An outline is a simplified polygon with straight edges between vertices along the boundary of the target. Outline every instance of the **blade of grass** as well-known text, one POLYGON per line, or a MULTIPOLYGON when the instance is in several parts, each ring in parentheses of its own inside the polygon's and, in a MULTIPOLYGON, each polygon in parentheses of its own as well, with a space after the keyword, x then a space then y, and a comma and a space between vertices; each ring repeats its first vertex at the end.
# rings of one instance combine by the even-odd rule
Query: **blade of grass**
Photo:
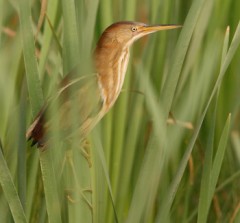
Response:
POLYGON ((48 3, 44 26, 43 38, 43 42, 44 44, 42 45, 40 57, 39 62, 39 73, 41 78, 43 77, 46 62, 48 58, 48 55, 50 47, 50 46, 53 36, 56 41, 58 48, 59 46, 59 51, 61 55, 62 53, 62 49, 57 37, 56 36, 56 32, 55 34, 54 28, 56 24, 57 16, 57 12, 59 1, 55 0, 51 0, 53 1, 48 1, 48 3))
POLYGON ((221 63, 223 66, 224 61, 228 51, 229 41, 229 37, 230 29, 229 25, 226 30, 224 41, 223 45, 222 56, 221 63))
MULTIPOLYGON (((181 75, 181 79, 177 89, 178 92, 181 92, 185 82, 189 79, 189 76, 187 75, 192 68, 193 68, 196 63, 197 58, 199 54, 198 52, 201 50, 201 45, 202 47, 204 36, 205 38, 206 31, 209 27, 209 23, 211 18, 212 10, 214 5, 214 1, 206 1, 201 12, 197 25, 198 28, 194 30, 193 36, 191 42, 191 46, 188 51, 188 56, 187 54, 186 62, 181 75)), ((175 100, 177 100, 176 97, 175 100)))
MULTIPOLYGON (((111 177, 113 192, 116 198, 119 190, 119 183, 121 180, 120 176, 122 171, 121 164, 124 161, 120 159, 123 157, 124 142, 125 137, 127 112, 126 107, 128 102, 129 94, 125 93, 126 94, 121 94, 114 108, 113 120, 115 120, 112 129, 112 142, 111 147, 114 148, 114 153, 112 150, 111 161, 111 177)), ((130 75, 128 75, 125 79, 124 87, 128 88, 128 87, 130 83, 130 75)))
MULTIPOLYGON (((202 185, 202 186, 200 194, 200 200, 198 212, 198 222, 199 222, 203 223, 208 221, 207 220, 208 214, 212 199, 213 198, 217 182, 217 180, 219 176, 225 152, 229 134, 230 126, 231 115, 229 115, 222 133, 217 150, 214 161, 213 165, 212 166, 210 162, 208 165, 208 168, 205 169, 205 171, 209 171, 209 176, 211 176, 207 179, 207 183, 203 178, 202 185)), ((207 153, 206 156, 208 155, 207 153)))
POLYGON ((230 184, 234 183, 232 182, 234 181, 238 179, 239 179, 240 175, 240 170, 236 172, 221 184, 217 187, 215 192, 217 193, 218 192, 222 190, 223 190, 223 188, 230 184))
POLYGON ((206 150, 204 158, 204 163, 202 176, 201 183, 200 193, 199 197, 198 214, 198 222, 202 222, 200 223, 206 222, 208 210, 208 204, 209 192, 211 184, 211 175, 212 161, 214 145, 214 136, 216 124, 217 104, 217 99, 218 97, 216 95, 215 106, 214 111, 212 115, 212 119, 213 121, 210 127, 209 140, 206 150))
POLYGON ((26 208, 26 214, 28 222, 30 221, 31 216, 34 205, 36 201, 36 194, 35 196, 36 190, 36 182, 39 178, 39 173, 38 175, 39 169, 39 161, 38 154, 32 152, 30 156, 28 157, 26 169, 27 169, 27 185, 26 208))
POLYGON ((178 81, 183 64, 189 45, 193 32, 198 20, 199 15, 203 6, 205 2, 205 0, 195 0, 192 4, 186 19, 185 21, 177 43, 176 50, 176 55, 173 60, 170 72, 169 73, 164 84, 161 92, 162 104, 163 107, 165 112, 166 119, 169 113, 175 92, 178 81))
MULTIPOLYGON (((209 138, 210 141, 206 151, 202 177, 200 193, 199 197, 198 214, 198 222, 202 223, 207 221, 207 218, 210 205, 213 194, 213 191, 211 194, 210 192, 212 188, 211 179, 212 181, 212 161, 214 145, 214 135, 216 119, 217 111, 217 104, 220 86, 219 86, 217 95, 216 96, 216 100, 215 107, 212 119, 213 121, 210 128, 211 128, 209 138)), ((224 60, 227 53, 229 41, 229 28, 228 26, 226 33, 223 46, 222 59, 222 65, 224 60)), ((213 188, 215 189, 216 184, 213 188)))
MULTIPOLYGON (((98 212, 103 209, 101 209, 101 205, 102 206, 100 197, 104 194, 104 190, 103 188, 99 188, 99 185, 102 185, 103 178, 98 178, 104 175, 107 185, 110 198, 114 215, 114 219, 116 223, 118 223, 118 218, 117 213, 115 208, 115 204, 113 195, 112 188, 108 172, 107 164, 102 146, 99 137, 97 133, 97 127, 96 127, 92 134, 93 136, 92 138, 94 146, 93 151, 94 162, 93 177, 95 185, 94 186, 94 192, 97 194, 92 197, 96 200, 94 201, 93 202, 93 206, 95 209, 93 219, 94 217, 94 222, 98 222, 103 220, 99 217, 102 214, 98 212)), ((108 216, 107 214, 106 217, 108 216)))
POLYGON ((137 1, 135 0, 131 0, 133 1, 125 1, 124 8, 123 10, 124 14, 123 16, 125 19, 130 21, 135 19, 135 15, 137 7, 135 6, 137 6, 136 3, 137 1))
MULTIPOLYGON (((141 130, 141 125, 142 123, 138 120, 142 120, 143 116, 143 112, 142 109, 141 109, 144 103, 144 96, 140 95, 135 98, 135 99, 132 106, 131 124, 128 124, 128 130, 127 135, 125 140, 125 144, 123 154, 121 160, 122 158, 121 172, 119 176, 120 179, 118 192, 116 200, 118 201, 117 203, 117 207, 118 213, 124 213, 124 211, 128 208, 130 204, 131 198, 129 195, 131 192, 131 186, 130 188, 133 172, 132 174, 135 163, 134 160, 138 151, 137 152, 138 146, 137 147, 139 131, 141 130)), ((119 214, 119 221, 122 222, 124 221, 123 216, 124 218, 123 214, 119 214)))
POLYGON ((26 91, 23 87, 23 89, 21 93, 20 105, 19 112, 19 130, 18 149, 18 169, 17 167, 18 172, 17 177, 18 175, 18 188, 19 196, 21 200, 22 205, 25 211, 26 209, 26 159, 27 161, 26 152, 26 142, 25 138, 26 120, 26 115, 25 117, 26 111, 26 91))
POLYGON ((42 0, 41 2, 41 6, 40 15, 38 20, 37 29, 35 36, 35 41, 36 41, 38 37, 38 33, 39 33, 44 21, 45 14, 47 9, 47 0, 42 0))
POLYGON ((66 74, 74 67, 75 67, 78 61, 77 61, 80 56, 79 51, 79 39, 77 31, 76 14, 75 9, 75 5, 74 1, 66 1, 62 1, 63 22, 64 25, 63 29, 63 39, 64 37, 63 44, 63 70, 64 74, 66 74))
POLYGON ((230 129, 231 121, 231 114, 229 114, 228 118, 225 125, 220 139, 216 154, 214 160, 212 168, 210 193, 209 194, 209 202, 208 206, 210 206, 210 203, 214 194, 214 190, 215 192, 217 182, 220 172, 224 156, 228 140, 229 133, 230 129))
POLYGON ((96 1, 89 1, 88 4, 89 2, 87 9, 87 15, 83 28, 82 32, 83 34, 83 49, 82 49, 84 53, 82 55, 83 57, 88 59, 91 58, 92 54, 92 49, 91 51, 93 41, 94 39, 94 33, 97 15, 98 12, 99 0, 94 0, 96 1))
MULTIPOLYGON (((139 66, 137 73, 139 73, 140 80, 142 87, 145 86, 145 90, 144 91, 148 108, 154 121, 153 124, 153 132, 154 136, 150 139, 147 150, 138 179, 131 204, 128 217, 126 222, 139 222, 143 214, 145 214, 146 206, 149 200, 153 198, 156 192, 159 182, 160 175, 163 163, 164 153, 161 145, 165 145, 166 134, 165 123, 163 116, 163 108, 159 105, 156 94, 154 91, 150 81, 149 76, 142 66, 139 66), (156 134, 161 134, 161 138, 156 134), (145 183, 148 182, 148 184, 145 183)), ((149 204, 152 205, 153 203, 149 204)))
POLYGON ((102 13, 100 14, 103 16, 100 16, 101 23, 101 27, 105 28, 106 27, 109 25, 110 25, 113 20, 112 5, 112 1, 108 0, 102 0, 99 5, 99 9, 102 13))
POLYGON ((35 55, 34 40, 31 26, 31 22, 30 18, 31 18, 29 1, 28 0, 24 0, 19 2, 19 7, 20 25, 22 38, 23 50, 25 65, 27 82, 28 86, 29 98, 32 110, 32 112, 33 116, 37 116, 36 115, 39 111, 43 103, 43 95, 39 78, 38 73, 37 63, 35 55))
POLYGON ((62 47, 60 42, 55 31, 52 23, 51 22, 49 17, 48 16, 47 14, 46 17, 46 18, 48 22, 48 24, 50 28, 54 39, 57 45, 59 53, 61 56, 62 58, 62 47))
POLYGON ((0 0, 0 49, 2 45, 2 37, 3 23, 3 10, 4 6, 3 8, 4 4, 4 0, 0 0))
POLYGON ((8 168, 7 164, 2 153, 3 149, 0 141, 0 182, 9 206, 14 220, 17 223, 25 223, 27 222, 26 217, 24 212, 23 207, 21 203, 15 186, 10 172, 8 168))
POLYGON ((61 217, 60 210, 60 204, 57 191, 57 185, 55 175, 54 168, 52 164, 52 158, 53 156, 51 148, 48 148, 46 151, 42 152, 40 150, 40 157, 39 155, 40 160, 41 170, 44 187, 46 203, 47 211, 48 215, 48 219, 50 223, 60 223, 62 222, 61 217))
MULTIPOLYGON (((19 2, 19 9, 20 25, 22 38, 23 50, 25 65, 27 82, 30 102, 32 110, 33 116, 37 114, 40 109, 43 102, 43 94, 41 88, 41 84, 39 78, 37 63, 35 56, 34 40, 33 33, 31 25, 31 17, 30 4, 28 0, 24 0, 19 2)), ((52 159, 51 156, 51 151, 50 149, 44 153, 40 152, 39 155, 43 178, 45 194, 49 222, 54 223, 54 222, 61 223, 61 217, 57 191, 56 189, 57 187, 55 179, 55 174, 51 164, 52 159)))

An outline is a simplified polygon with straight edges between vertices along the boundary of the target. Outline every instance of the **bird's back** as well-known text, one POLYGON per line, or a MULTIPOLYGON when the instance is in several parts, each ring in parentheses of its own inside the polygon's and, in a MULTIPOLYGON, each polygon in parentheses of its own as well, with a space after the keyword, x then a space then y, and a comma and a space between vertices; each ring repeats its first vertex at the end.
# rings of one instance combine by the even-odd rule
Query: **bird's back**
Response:
POLYGON ((29 128, 27 132, 27 138, 32 140, 33 144, 36 144, 40 147, 44 146, 48 141, 50 137, 57 136, 62 139, 72 137, 70 136, 74 134, 78 134, 80 139, 84 138, 97 122, 103 103, 100 93, 97 80, 97 75, 93 74, 88 76, 77 78, 70 81, 65 79, 62 83, 60 89, 46 104, 41 110, 35 119, 33 123, 29 128))

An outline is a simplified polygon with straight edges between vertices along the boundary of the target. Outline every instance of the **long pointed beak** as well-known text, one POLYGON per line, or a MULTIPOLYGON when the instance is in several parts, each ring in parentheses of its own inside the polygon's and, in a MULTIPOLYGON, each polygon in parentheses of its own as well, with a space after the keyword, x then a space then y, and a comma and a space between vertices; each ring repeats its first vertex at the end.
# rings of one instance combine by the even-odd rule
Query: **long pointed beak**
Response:
POLYGON ((169 24, 167 25, 162 25, 144 26, 140 28, 140 32, 144 34, 145 35, 158 31, 167 30, 180 28, 183 26, 179 25, 173 25, 169 24))

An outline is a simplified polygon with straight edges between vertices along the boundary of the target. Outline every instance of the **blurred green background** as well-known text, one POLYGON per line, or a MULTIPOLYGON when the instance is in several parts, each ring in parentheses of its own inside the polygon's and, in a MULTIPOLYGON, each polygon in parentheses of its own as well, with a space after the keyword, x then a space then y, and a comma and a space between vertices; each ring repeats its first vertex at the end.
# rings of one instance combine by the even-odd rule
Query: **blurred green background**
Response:
POLYGON ((21 0, 0 0, 0 137, 1 141, 0 166, 0 222, 81 222, 85 223, 92 222, 102 223, 123 222, 133 223, 142 222, 240 222, 240 94, 240 53, 238 48, 240 41, 239 13, 240 1, 202 0, 186 1, 142 0, 94 1, 74 0, 51 1, 21 0), (26 130, 41 107, 62 78, 78 64, 80 75, 85 75, 88 69, 91 56, 97 41, 104 29, 114 22, 123 20, 137 21, 149 24, 183 24, 183 29, 160 32, 140 40, 134 44, 123 89, 116 104, 89 136, 86 142, 82 143, 76 138, 70 142, 62 142, 60 138, 46 151, 42 152, 30 147, 25 138, 26 130))

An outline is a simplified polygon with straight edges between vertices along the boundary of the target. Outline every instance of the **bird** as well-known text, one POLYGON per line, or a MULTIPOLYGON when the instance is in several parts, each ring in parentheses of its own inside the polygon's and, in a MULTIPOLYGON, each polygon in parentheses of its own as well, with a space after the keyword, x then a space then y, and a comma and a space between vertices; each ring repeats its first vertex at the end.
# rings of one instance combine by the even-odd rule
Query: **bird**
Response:
POLYGON ((95 74, 72 78, 68 75, 60 81, 59 88, 55 95, 48 99, 26 132, 26 138, 32 141, 32 146, 36 144, 40 148, 45 147, 48 143, 54 133, 56 128, 61 139, 70 138, 73 134, 78 134, 79 140, 83 140, 108 111, 112 108, 118 97, 122 88, 129 60, 130 52, 130 48, 135 41, 145 36, 158 31, 180 28, 181 25, 168 24, 160 25, 149 25, 140 22, 124 21, 114 23, 105 29, 98 41, 93 56, 93 65, 95 70, 95 74), (51 115, 51 111, 54 111, 53 116, 51 115), (55 128, 53 127, 55 122, 55 128))

